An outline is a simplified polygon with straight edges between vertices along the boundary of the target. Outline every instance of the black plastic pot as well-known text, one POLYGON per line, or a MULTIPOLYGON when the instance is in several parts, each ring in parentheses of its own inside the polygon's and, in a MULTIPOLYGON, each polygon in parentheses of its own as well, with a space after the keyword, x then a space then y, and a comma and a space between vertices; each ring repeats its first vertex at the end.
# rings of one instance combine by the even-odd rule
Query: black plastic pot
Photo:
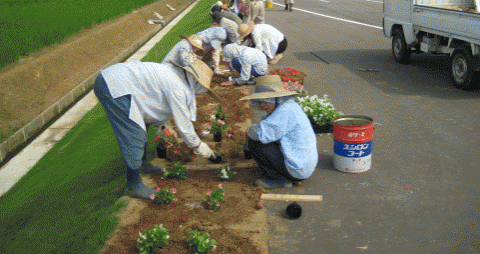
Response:
POLYGON ((214 142, 220 142, 222 139, 222 133, 220 132, 212 134, 214 135, 214 142))
POLYGON ((252 155, 250 151, 250 150, 243 149, 245 150, 243 150, 245 158, 246 159, 252 159, 252 155))
POLYGON ((296 202, 292 202, 286 209, 286 212, 290 219, 296 219, 300 217, 302 213, 302 209, 300 205, 296 202))
POLYGON ((326 133, 333 133, 333 123, 331 122, 327 122, 327 123, 323 125, 319 125, 314 121, 313 117, 309 116, 308 117, 308 118, 311 124, 315 134, 326 133))
POLYGON ((166 158, 167 149, 163 143, 159 144, 158 144, 156 148, 157 152, 157 157, 160 158, 166 158))
POLYGON ((222 156, 219 154, 215 152, 214 152, 215 154, 215 158, 212 157, 208 159, 212 162, 212 163, 217 164, 221 162, 222 160, 222 156))

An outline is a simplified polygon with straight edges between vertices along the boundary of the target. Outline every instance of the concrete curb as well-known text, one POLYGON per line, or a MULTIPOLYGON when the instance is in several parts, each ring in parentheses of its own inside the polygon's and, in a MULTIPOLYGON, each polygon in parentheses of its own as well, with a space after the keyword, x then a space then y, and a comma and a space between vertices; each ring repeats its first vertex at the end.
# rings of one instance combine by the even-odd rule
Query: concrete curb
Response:
MULTIPOLYGON (((95 79, 101 71, 99 70, 89 77, 54 104, 48 108, 35 118, 0 144, 0 166, 6 163, 17 154, 36 137, 50 125, 55 120, 63 114, 83 97, 92 89, 95 79)), ((166 26, 159 25, 145 36, 133 44, 128 48, 101 68, 102 69, 106 68, 112 65, 123 61, 136 52, 145 44, 152 44, 148 42, 157 34, 163 37, 180 19, 200 1, 198 0, 188 6, 176 17, 172 17, 166 26)), ((137 56, 133 60, 141 60, 145 55, 159 40, 149 48, 142 51, 143 55, 141 57, 137 56)))
MULTIPOLYGON (((87 113, 98 103, 98 101, 92 89, 95 77, 101 72, 99 70, 61 99, 28 124, 18 131, 6 141, 0 145, 0 163, 5 160, 5 164, 0 169, 0 197, 4 194, 20 180, 57 142, 61 140, 66 133, 87 113), (54 123, 48 126, 53 120, 54 123), (8 163, 5 159, 9 159, 8 163)), ((188 6, 176 17, 163 28, 159 27, 137 42, 103 67, 102 69, 124 60, 128 61, 141 59, 201 0, 197 0, 188 6)))

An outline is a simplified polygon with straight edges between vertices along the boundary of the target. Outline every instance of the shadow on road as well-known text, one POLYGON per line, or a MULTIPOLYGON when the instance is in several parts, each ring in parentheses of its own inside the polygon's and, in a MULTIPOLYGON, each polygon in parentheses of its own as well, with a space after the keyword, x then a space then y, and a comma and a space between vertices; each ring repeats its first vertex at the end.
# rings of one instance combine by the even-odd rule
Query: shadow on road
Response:
MULTIPOLYGON (((318 61, 322 61, 331 64, 339 64, 344 66, 368 81, 376 87, 387 93, 392 93, 410 95, 419 95, 438 98, 455 100, 459 99, 478 98, 480 95, 480 82, 476 90, 465 91, 454 87, 449 75, 450 71, 449 60, 448 56, 420 54, 412 54, 410 64, 406 65, 399 64, 394 61, 390 50, 341 50, 337 51, 327 51, 309 52, 318 58, 318 61)), ((305 51, 296 55, 300 58, 305 58, 305 51)), ((480 80, 480 75, 476 75, 478 83, 480 80)))

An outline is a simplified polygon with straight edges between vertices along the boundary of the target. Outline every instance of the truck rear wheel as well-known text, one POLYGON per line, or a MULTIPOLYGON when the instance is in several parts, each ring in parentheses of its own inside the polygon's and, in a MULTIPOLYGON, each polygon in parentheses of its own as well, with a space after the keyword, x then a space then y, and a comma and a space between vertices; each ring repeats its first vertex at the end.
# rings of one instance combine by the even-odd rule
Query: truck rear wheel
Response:
POLYGON ((392 42, 392 53, 395 61, 402 64, 408 64, 410 61, 411 49, 407 47, 403 33, 402 29, 398 29, 394 32, 392 42))
POLYGON ((453 83, 454 81, 455 86, 461 89, 467 89, 472 88, 474 69, 473 62, 473 58, 471 53, 467 46, 460 46, 453 51, 451 58, 451 76, 453 83))

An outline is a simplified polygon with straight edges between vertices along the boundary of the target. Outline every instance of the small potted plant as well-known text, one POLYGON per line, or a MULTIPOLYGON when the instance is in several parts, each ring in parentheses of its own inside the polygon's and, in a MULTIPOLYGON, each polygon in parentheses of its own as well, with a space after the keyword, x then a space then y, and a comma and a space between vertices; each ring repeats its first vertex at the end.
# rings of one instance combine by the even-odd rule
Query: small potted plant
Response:
POLYGON ((159 225, 154 225, 154 228, 150 230, 146 230, 146 231, 142 233, 140 231, 137 241, 137 247, 141 254, 151 254, 156 253, 158 249, 163 249, 167 247, 169 243, 168 241, 169 237, 169 231, 163 227, 163 223, 159 225))
POLYGON ((178 161, 173 163, 174 165, 173 167, 169 168, 166 169, 162 178, 163 179, 169 179, 167 178, 174 179, 187 179, 186 175, 188 170, 184 167, 182 162, 180 161, 178 161))
POLYGON ((222 133, 228 131, 231 127, 227 125, 226 124, 224 120, 217 119, 213 124, 206 124, 206 127, 209 132, 210 133, 214 135, 214 142, 220 142, 222 138, 222 133))
POLYGON ((303 110, 307 115, 311 123, 315 133, 329 133, 333 132, 333 125, 332 121, 334 117, 341 115, 341 113, 336 110, 329 100, 327 95, 320 99, 317 95, 310 96, 306 95, 305 96, 296 97, 295 101, 300 105, 303 110))
POLYGON ((160 136, 157 136, 154 141, 151 142, 154 143, 158 143, 156 147, 157 155, 158 158, 166 158, 167 150, 169 143, 166 139, 160 136))
POLYGON ((222 166, 217 169, 218 174, 216 175, 218 176, 220 180, 225 181, 229 181, 233 180, 233 179, 236 174, 236 172, 232 171, 230 167, 228 166, 222 166))
POLYGON ((226 107, 221 107, 223 106, 219 105, 216 110, 215 113, 215 119, 218 120, 225 120, 225 113, 227 109, 226 107))
POLYGON ((168 129, 169 128, 165 128, 161 130, 165 133, 156 137, 152 142, 153 143, 158 143, 156 148, 157 152, 157 157, 160 158, 166 158, 167 150, 168 146, 172 144, 176 144, 177 141, 174 135, 172 135, 168 129))
POLYGON ((207 205, 207 208, 215 211, 219 210, 221 206, 220 203, 224 201, 225 199, 225 192, 224 192, 222 184, 219 184, 215 192, 208 191, 205 196, 203 200, 204 201, 205 201, 207 205))
POLYGON ((252 156, 250 150, 249 150, 247 142, 241 141, 239 142, 238 143, 242 146, 238 149, 240 153, 242 150, 243 152, 246 160, 247 159, 252 159, 252 156))
POLYGON ((161 189, 159 188, 157 188, 155 189, 156 193, 150 195, 150 199, 152 200, 152 203, 157 204, 169 203, 173 201, 173 202, 177 202, 178 200, 179 199, 175 197, 175 195, 177 192, 178 191, 174 188, 170 189, 165 188, 161 189))
POLYGON ((209 235, 208 233, 204 233, 198 230, 193 230, 189 232, 190 237, 187 239, 187 243, 192 247, 192 251, 195 253, 207 253, 213 251, 211 250, 216 248, 216 241, 212 239, 209 239, 209 235))

